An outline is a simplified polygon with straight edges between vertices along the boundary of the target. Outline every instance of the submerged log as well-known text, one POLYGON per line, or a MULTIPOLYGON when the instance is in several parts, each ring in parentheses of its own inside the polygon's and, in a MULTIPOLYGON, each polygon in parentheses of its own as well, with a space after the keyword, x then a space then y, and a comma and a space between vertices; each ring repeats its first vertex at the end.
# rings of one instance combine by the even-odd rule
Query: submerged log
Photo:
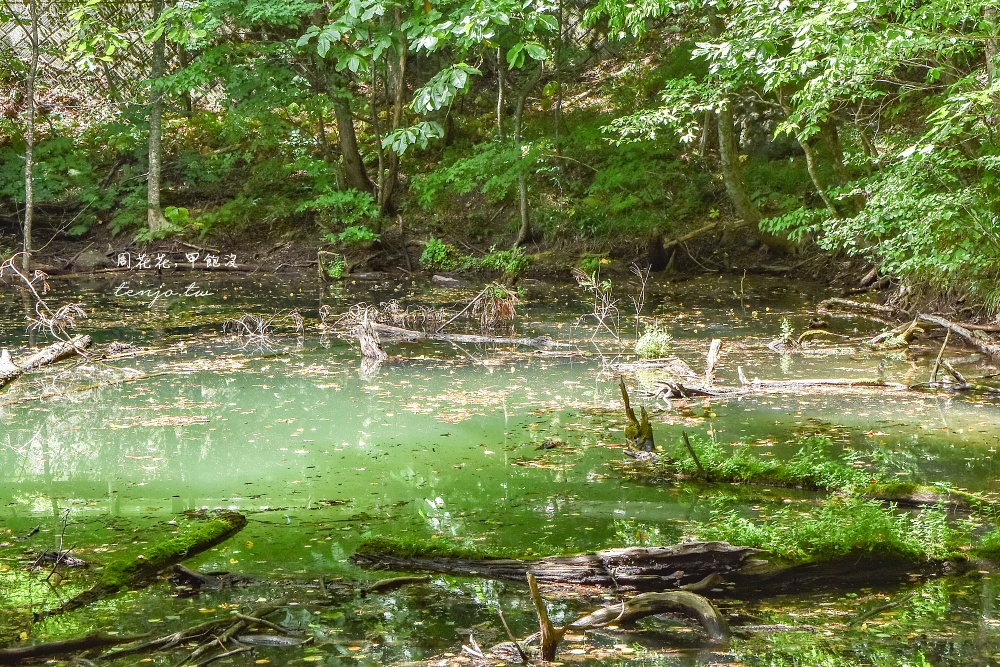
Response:
POLYGON ((477 335, 436 333, 411 330, 384 324, 373 324, 375 330, 389 338, 412 341, 421 340, 429 340, 476 344, 494 344, 515 345, 540 348, 571 347, 569 344, 556 342, 550 336, 541 336, 533 338, 513 337, 498 337, 477 335))
POLYGON ((5 349, 0 352, 0 388, 16 379, 26 372, 40 368, 77 354, 89 347, 92 343, 91 337, 87 335, 78 335, 66 341, 58 341, 26 357, 15 362, 11 357, 9 351, 5 349))
POLYGON ((152 582, 159 572, 187 558, 202 552, 227 540, 245 527, 247 520, 243 515, 233 512, 227 512, 164 542, 152 546, 142 554, 113 561, 105 567, 100 580, 96 585, 72 598, 58 607, 36 614, 36 621, 50 616, 69 612, 115 594, 127 588, 141 588, 152 582))

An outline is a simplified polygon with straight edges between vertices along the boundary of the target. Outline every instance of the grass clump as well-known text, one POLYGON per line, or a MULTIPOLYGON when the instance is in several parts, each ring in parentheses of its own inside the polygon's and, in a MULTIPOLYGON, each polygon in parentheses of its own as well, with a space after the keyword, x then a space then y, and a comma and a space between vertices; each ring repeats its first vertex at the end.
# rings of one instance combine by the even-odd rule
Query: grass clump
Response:
POLYGON ((965 558, 960 549, 968 543, 968 532, 949 524, 945 512, 939 509, 926 510, 916 515, 903 514, 882 506, 879 502, 857 498, 835 499, 815 511, 800 512, 789 508, 779 509, 765 521, 753 521, 734 511, 714 511, 709 522, 699 525, 696 531, 699 539, 726 541, 737 545, 755 547, 772 557, 794 562, 819 562, 837 560, 852 556, 869 556, 918 564, 965 558))
MULTIPOLYGON (((832 444, 828 439, 814 436, 803 439, 801 448, 787 461, 765 459, 755 454, 750 447, 726 448, 714 442, 691 439, 704 473, 682 447, 675 454, 676 458, 665 463, 674 473, 693 476, 703 474, 709 481, 762 484, 811 490, 839 491, 853 493, 864 493, 874 485, 889 483, 884 473, 856 467, 842 460, 830 458, 826 450, 832 444)), ((894 486, 907 487, 906 483, 893 482, 894 486)))
POLYGON ((667 330, 656 323, 648 324, 643 334, 639 338, 636 343, 635 350, 637 355, 643 359, 659 359, 670 355, 670 346, 673 341, 673 337, 667 330))

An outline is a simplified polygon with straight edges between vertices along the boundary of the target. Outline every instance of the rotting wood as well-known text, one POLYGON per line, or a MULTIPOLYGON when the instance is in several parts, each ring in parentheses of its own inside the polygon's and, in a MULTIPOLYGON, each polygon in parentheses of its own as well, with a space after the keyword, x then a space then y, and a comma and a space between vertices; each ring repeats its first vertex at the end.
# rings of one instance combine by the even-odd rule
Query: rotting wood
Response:
POLYGON ((826 299, 818 304, 817 312, 824 314, 838 314, 845 311, 882 321, 887 318, 893 320, 911 316, 900 309, 880 304, 834 297, 826 299))
POLYGON ((388 338, 411 341, 420 340, 431 340, 478 344, 495 344, 514 345, 543 348, 558 348, 571 347, 571 345, 554 341, 551 337, 543 336, 534 338, 498 337, 476 335, 436 333, 411 330, 384 324, 373 324, 376 331, 388 338))
POLYGON ((533 574, 529 571, 526 576, 531 598, 538 618, 540 630, 540 654, 543 662, 550 662, 555 660, 558 645, 564 636, 566 628, 555 628, 548 616, 544 601, 541 596, 537 581, 533 574))
POLYGON ((92 338, 87 335, 77 335, 66 341, 58 341, 26 357, 15 362, 11 357, 9 351, 5 349, 0 352, 0 389, 25 373, 57 362, 61 360, 80 353, 92 344, 92 338))
POLYGON ((376 361, 383 361, 388 359, 388 355, 382 348, 379 336, 367 310, 366 310, 362 321, 356 328, 356 334, 357 334, 362 355, 364 358, 376 361))
POLYGON ((146 553, 113 561, 105 567, 100 582, 55 608, 37 613, 34 618, 38 621, 50 616, 69 612, 115 594, 124 589, 142 587, 149 584, 159 572, 186 558, 193 556, 221 543, 239 532, 247 523, 246 516, 233 512, 226 512, 201 525, 152 547, 146 553))
POLYGON ((96 633, 72 639, 41 644, 0 649, 0 665, 16 665, 28 660, 60 656, 88 650, 103 648, 136 641, 142 639, 148 635, 134 636, 112 636, 96 633))
POLYGON ((706 361, 706 369, 704 379, 705 386, 710 387, 714 385, 715 381, 715 371, 720 360, 720 354, 722 343, 721 339, 712 339, 706 361))
POLYGON ((663 244, 663 251, 666 252, 676 247, 707 233, 715 230, 720 227, 721 221, 716 221, 703 226, 684 235, 675 239, 668 241, 663 244))

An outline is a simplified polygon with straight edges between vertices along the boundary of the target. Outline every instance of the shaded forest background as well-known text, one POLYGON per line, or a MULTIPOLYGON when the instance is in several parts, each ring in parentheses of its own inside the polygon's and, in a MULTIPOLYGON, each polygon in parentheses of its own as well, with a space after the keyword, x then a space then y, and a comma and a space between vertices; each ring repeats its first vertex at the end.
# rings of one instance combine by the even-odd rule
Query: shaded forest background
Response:
POLYGON ((824 254, 829 268, 849 259, 858 275, 874 268, 897 303, 926 302, 995 312, 1000 306, 997 170, 1000 93, 995 70, 1000 33, 993 3, 891 0, 812 2, 620 0, 472 0, 468 1, 146 0, 0 0, 0 248, 5 256, 27 248, 43 263, 48 245, 145 246, 169 239, 239 248, 287 240, 347 258, 353 267, 416 251, 425 269, 453 269, 476 264, 515 274, 531 261, 593 270, 611 258, 669 267, 733 269, 824 254))

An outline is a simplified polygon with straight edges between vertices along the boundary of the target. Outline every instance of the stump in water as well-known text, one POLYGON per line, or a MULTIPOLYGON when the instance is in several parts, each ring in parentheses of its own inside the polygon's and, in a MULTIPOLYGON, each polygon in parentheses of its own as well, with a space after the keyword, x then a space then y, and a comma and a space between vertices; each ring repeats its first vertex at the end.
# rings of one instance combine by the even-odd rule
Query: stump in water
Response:
POLYGON ((640 406, 641 421, 637 419, 634 411, 631 407, 628 393, 623 379, 619 378, 619 382, 627 420, 625 431, 626 442, 633 449, 650 452, 655 448, 652 428, 644 406, 640 406))
POLYGON ((357 328, 357 333, 362 355, 367 359, 372 359, 378 361, 383 361, 388 359, 388 355, 382 348, 378 334, 375 329, 374 325, 366 312, 362 321, 357 328))

